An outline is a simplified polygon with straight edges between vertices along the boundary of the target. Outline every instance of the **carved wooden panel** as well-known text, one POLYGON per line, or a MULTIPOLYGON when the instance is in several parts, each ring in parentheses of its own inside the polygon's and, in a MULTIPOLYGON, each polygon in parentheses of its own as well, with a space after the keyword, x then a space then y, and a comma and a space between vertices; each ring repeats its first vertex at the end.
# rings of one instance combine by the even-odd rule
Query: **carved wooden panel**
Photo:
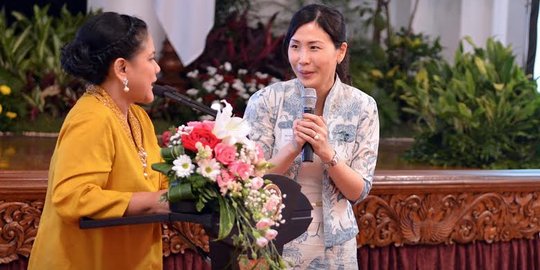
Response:
POLYGON ((355 212, 360 232, 357 236, 357 242, 359 246, 366 245, 377 247, 393 244, 399 246, 406 244, 437 244, 468 243, 480 240, 490 243, 497 241, 507 241, 520 238, 531 238, 540 232, 540 206, 539 191, 532 192, 474 193, 467 192, 461 193, 446 193, 400 194, 369 196, 362 202, 355 206, 355 212))
MULTIPOLYGON (((357 237, 358 246, 376 246, 397 245, 469 243, 476 241, 496 242, 522 238, 531 238, 540 232, 540 170, 466 170, 462 171, 446 170, 432 171, 378 171, 373 183, 373 189, 364 201, 356 205, 354 209, 360 232, 357 237)), ((21 256, 28 257, 37 231, 47 185, 47 171, 0 171, 0 244, 0 265, 16 260, 21 256)), ((187 248, 200 247, 205 253, 209 251, 209 240, 203 228, 199 224, 177 222, 162 225, 163 231, 162 235, 164 256, 181 253, 187 248)))
POLYGON ((189 249, 196 250, 196 246, 205 252, 209 252, 209 238, 204 229, 200 224, 184 222, 174 222, 170 223, 162 223, 162 230, 163 248, 164 256, 168 256, 172 254, 184 253, 184 249, 189 249))
POLYGON ((26 201, 22 202, 14 201, 0 201, 0 264, 18 260, 20 255, 28 257, 31 251, 32 245, 37 232, 40 217, 43 206, 43 201, 26 201))

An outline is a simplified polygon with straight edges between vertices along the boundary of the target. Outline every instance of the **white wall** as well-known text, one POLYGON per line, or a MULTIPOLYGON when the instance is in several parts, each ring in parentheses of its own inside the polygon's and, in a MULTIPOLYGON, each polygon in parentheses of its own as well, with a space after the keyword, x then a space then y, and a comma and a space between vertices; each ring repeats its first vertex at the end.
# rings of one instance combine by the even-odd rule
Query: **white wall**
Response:
POLYGON ((155 14, 153 4, 155 0, 116 0, 112 1, 108 0, 88 0, 88 10, 101 8, 104 11, 112 11, 137 17, 143 20, 147 23, 149 31, 151 34, 155 44, 156 52, 161 52, 162 44, 165 38, 165 33, 158 20, 155 14))
MULTIPOLYGON (((518 64, 524 66, 526 61, 528 45, 528 38, 530 10, 530 0, 421 0, 412 28, 417 32, 423 32, 432 36, 441 36, 441 45, 445 48, 443 55, 448 60, 453 59, 454 53, 463 37, 470 36, 477 46, 484 47, 487 38, 493 37, 505 44, 512 46, 518 64)), ((398 19, 395 21, 405 21, 409 16, 400 0, 391 1, 391 10, 398 19)), ((413 0, 407 0, 412 10, 413 0)), ((464 41, 465 49, 471 48, 464 41)))

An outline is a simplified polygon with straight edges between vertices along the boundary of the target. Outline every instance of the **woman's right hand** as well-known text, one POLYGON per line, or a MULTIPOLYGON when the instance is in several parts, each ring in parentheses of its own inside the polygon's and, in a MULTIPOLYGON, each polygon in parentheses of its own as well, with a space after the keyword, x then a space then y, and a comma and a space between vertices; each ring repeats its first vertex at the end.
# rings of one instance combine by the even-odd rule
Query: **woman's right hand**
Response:
POLYGON ((133 193, 132 197, 126 210, 124 216, 136 215, 147 214, 166 214, 170 212, 170 210, 168 202, 161 199, 162 195, 164 195, 168 190, 164 189, 156 192, 137 192, 133 193))

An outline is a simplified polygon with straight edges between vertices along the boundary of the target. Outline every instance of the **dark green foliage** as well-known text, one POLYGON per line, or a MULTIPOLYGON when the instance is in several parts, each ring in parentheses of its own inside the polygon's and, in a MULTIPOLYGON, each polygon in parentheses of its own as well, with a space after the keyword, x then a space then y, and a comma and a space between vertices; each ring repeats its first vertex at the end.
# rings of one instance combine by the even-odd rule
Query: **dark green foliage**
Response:
POLYGON ((354 42, 351 47, 351 73, 354 85, 374 97, 378 104, 381 129, 383 135, 394 132, 391 130, 401 123, 405 123, 415 118, 402 111, 404 104, 400 97, 403 93, 402 88, 397 86, 396 82, 414 84, 414 77, 418 70, 422 67, 424 62, 434 59, 441 59, 442 48, 438 39, 431 41, 427 35, 410 33, 406 29, 402 29, 387 40, 387 45, 382 46, 367 40, 359 40, 354 42))
POLYGON ((14 94, 23 102, 19 104, 24 104, 23 109, 30 109, 30 119, 35 119, 38 115, 45 112, 54 117, 61 116, 73 105, 77 98, 77 90, 82 86, 81 82, 75 80, 62 71, 60 63, 60 49, 67 42, 73 38, 77 29, 87 17, 94 14, 71 14, 64 5, 58 17, 49 16, 49 6, 41 7, 34 5, 32 17, 26 17, 21 13, 14 11, 10 15, 14 17, 14 22, 8 26, 5 12, 0 13, 0 31, 4 34, 0 35, 0 81, 12 87, 14 94))
POLYGON ((469 53, 464 52, 462 44, 456 52, 453 67, 443 61, 432 61, 419 70, 412 85, 401 80, 397 84, 405 91, 401 97, 407 104, 405 111, 416 116, 419 130, 415 143, 407 155, 413 160, 440 166, 487 168, 537 168, 540 164, 540 155, 538 147, 540 140, 540 95, 536 89, 536 85, 515 62, 511 49, 492 39, 487 40, 486 49, 475 46, 470 39, 466 39, 473 47, 473 51, 469 53))

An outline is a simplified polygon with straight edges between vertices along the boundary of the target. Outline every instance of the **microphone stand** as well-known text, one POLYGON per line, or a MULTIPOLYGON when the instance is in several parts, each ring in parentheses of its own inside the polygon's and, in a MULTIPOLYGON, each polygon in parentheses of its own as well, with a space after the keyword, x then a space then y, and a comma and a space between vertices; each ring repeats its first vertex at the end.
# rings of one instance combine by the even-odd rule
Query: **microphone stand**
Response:
POLYGON ((193 109, 197 110, 201 112, 209 115, 215 118, 217 114, 217 111, 209 107, 204 104, 197 101, 193 100, 188 97, 177 92, 176 88, 166 85, 165 86, 159 85, 154 85, 153 91, 155 95, 169 98, 173 100, 183 104, 193 109))

